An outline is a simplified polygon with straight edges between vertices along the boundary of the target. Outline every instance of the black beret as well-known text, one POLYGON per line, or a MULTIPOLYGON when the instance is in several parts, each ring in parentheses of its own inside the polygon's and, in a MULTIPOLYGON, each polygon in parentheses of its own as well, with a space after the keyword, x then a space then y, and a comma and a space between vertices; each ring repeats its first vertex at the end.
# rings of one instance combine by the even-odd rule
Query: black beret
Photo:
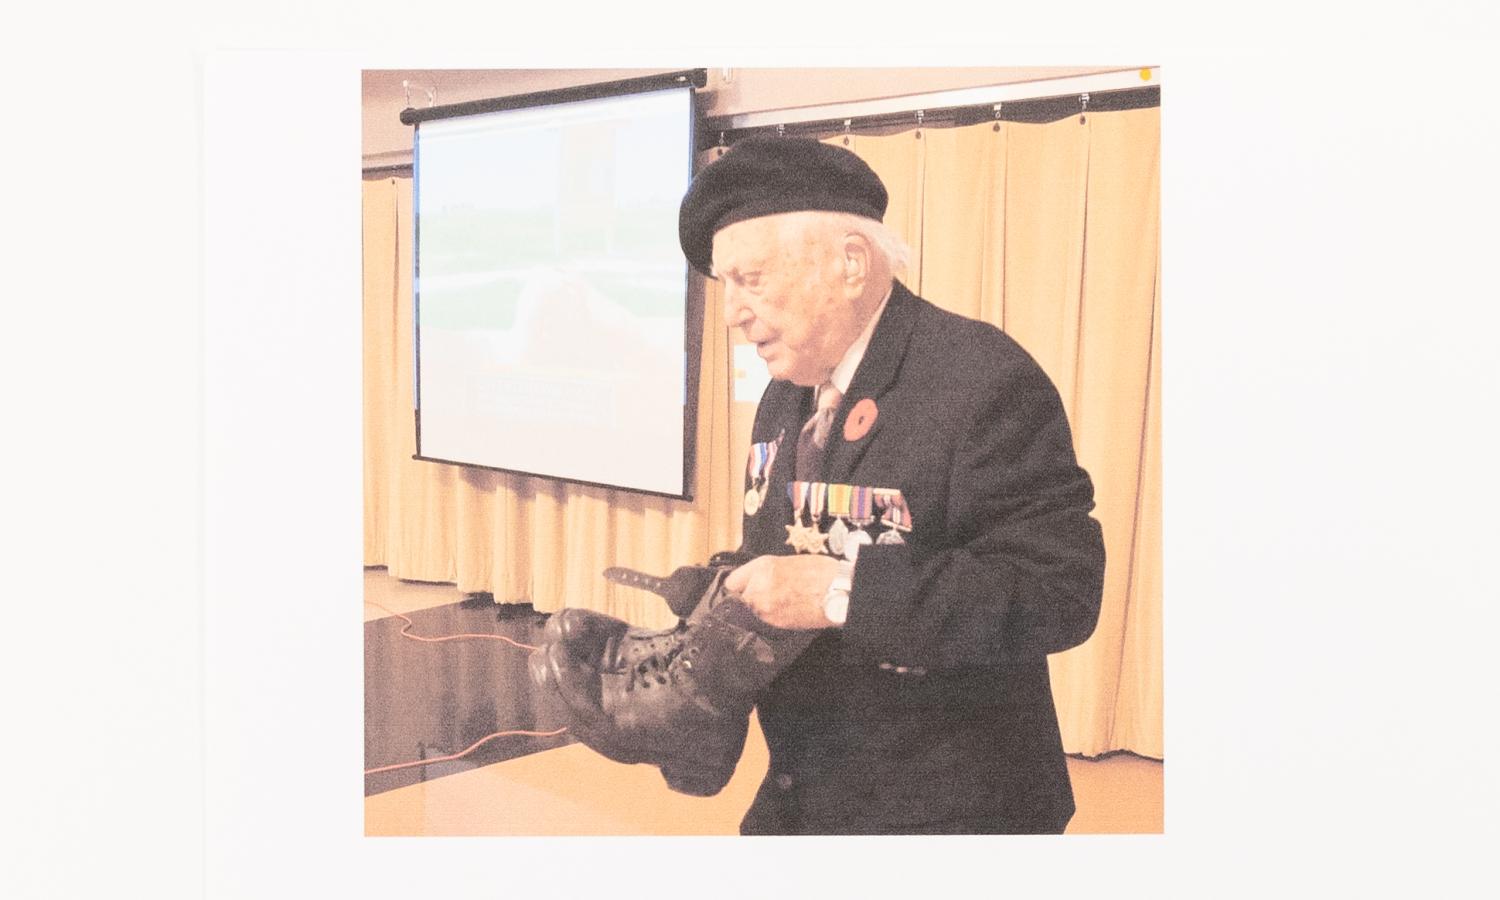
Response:
POLYGON ((864 161, 848 150, 809 139, 774 137, 746 137, 697 174, 682 201, 679 217, 679 240, 684 253, 691 264, 706 276, 711 274, 713 234, 730 224, 763 216, 796 211, 819 210, 849 213, 882 221, 888 202, 888 193, 877 175, 864 161))

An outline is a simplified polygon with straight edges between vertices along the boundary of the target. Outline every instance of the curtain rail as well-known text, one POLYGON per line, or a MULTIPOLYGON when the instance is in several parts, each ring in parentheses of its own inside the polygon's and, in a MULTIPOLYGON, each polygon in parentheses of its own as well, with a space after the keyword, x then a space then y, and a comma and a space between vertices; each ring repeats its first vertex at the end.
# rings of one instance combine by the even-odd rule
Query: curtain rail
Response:
POLYGON ((748 135, 769 133, 800 137, 826 137, 841 133, 876 133, 920 127, 960 127, 989 121, 1000 122, 1046 123, 1081 114, 1160 106, 1160 85, 1104 91, 1090 91, 1059 95, 1035 96, 1018 100, 988 102, 952 107, 915 106, 900 111, 832 116, 788 122, 768 122, 747 127, 732 128, 709 124, 699 131, 699 151, 717 146, 727 146, 748 135))
POLYGON ((906 114, 921 110, 949 109, 1028 101, 1159 85, 1160 79, 1159 67, 1146 66, 1109 72, 949 90, 840 103, 733 114, 710 118, 706 124, 713 130, 743 130, 820 121, 869 118, 891 114, 906 114))

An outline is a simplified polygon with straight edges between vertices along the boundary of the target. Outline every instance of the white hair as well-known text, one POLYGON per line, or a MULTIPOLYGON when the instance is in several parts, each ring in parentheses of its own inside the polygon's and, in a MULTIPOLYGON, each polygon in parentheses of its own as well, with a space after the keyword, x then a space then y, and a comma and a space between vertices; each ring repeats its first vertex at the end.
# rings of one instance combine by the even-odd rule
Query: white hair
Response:
POLYGON ((890 269, 893 274, 904 274, 910 266, 911 251, 908 245, 889 227, 880 221, 856 214, 832 211, 814 210, 785 214, 789 224, 794 222, 801 227, 819 227, 856 233, 867 239, 875 252, 890 269))
POLYGON ((834 213, 844 226, 866 237, 894 274, 904 274, 910 266, 911 256, 910 248, 895 231, 880 221, 846 213, 834 213))

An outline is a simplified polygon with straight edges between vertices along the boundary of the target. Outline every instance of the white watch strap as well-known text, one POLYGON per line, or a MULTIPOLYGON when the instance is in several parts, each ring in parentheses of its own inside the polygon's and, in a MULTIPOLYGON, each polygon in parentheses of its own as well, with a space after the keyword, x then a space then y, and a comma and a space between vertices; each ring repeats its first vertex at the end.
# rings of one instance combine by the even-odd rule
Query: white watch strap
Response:
POLYGON ((823 601, 823 611, 826 618, 835 625, 843 625, 847 620, 849 598, 852 586, 854 563, 849 561, 841 561, 839 571, 831 581, 823 601))

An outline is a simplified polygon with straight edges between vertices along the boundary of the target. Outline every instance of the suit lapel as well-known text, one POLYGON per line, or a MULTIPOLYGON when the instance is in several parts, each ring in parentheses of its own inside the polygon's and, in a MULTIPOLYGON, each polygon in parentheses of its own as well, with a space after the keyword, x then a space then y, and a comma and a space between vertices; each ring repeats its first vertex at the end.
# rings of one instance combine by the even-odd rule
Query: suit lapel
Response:
POLYGON ((879 412, 879 399, 894 381, 902 363, 916 318, 917 300, 898 280, 893 285, 891 296, 873 333, 870 342, 836 414, 819 481, 847 483, 861 457, 883 424, 879 412), (857 419, 875 416, 867 428, 854 425, 848 432, 852 439, 846 439, 846 427, 852 412, 858 410, 857 419))

